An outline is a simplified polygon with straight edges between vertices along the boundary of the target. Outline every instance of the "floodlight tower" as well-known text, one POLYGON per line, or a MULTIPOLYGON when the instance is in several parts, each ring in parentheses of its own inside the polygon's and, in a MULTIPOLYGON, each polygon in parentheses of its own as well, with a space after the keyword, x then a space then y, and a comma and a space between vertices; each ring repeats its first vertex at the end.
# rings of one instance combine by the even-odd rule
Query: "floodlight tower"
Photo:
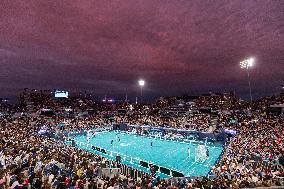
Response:
POLYGON ((145 81, 143 80, 139 80, 138 83, 140 87, 140 98, 142 104, 142 94, 143 88, 145 84, 145 81))
POLYGON ((252 102, 252 98, 251 85, 250 79, 249 68, 252 67, 254 62, 254 58, 248 58, 250 59, 246 59, 240 62, 241 69, 246 69, 248 78, 248 82, 250 95, 250 102, 252 102))

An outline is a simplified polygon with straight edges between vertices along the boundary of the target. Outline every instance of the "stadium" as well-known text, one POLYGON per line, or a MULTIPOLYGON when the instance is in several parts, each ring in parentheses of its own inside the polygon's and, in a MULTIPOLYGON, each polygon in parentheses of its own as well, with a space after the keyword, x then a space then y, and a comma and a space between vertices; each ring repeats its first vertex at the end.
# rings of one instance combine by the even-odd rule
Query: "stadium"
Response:
POLYGON ((283 183, 283 110, 284 95, 263 98, 256 101, 252 104, 237 97, 232 93, 216 94, 211 93, 207 95, 179 97, 161 98, 153 103, 133 104, 126 102, 96 102, 88 98, 77 96, 67 98, 53 94, 48 91, 25 90, 21 95, 22 101, 16 106, 3 100, 1 104, 1 178, 7 174, 11 175, 10 183, 23 187, 27 184, 35 188, 45 187, 66 188, 89 186, 104 187, 118 186, 126 188, 131 185, 138 187, 147 188, 150 184, 154 187, 165 188, 171 187, 176 188, 229 188, 267 186, 281 187, 283 183), (226 108, 222 108, 225 102, 226 108))
POLYGON ((284 189, 284 0, 101 0, 0 0, 0 189, 249 189, 284 189))

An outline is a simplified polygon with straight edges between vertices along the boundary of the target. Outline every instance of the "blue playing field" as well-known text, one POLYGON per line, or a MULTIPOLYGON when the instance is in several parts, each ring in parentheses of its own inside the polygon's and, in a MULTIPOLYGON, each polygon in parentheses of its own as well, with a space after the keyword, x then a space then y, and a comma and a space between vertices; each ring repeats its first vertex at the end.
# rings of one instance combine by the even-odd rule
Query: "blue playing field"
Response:
MULTIPOLYGON (((96 137, 92 137, 88 143, 86 135, 78 135, 74 137, 77 147, 97 154, 105 157, 109 159, 115 160, 115 156, 119 154, 122 158, 122 163, 123 163, 135 168, 149 173, 149 169, 141 166, 139 162, 141 161, 150 162, 155 165, 167 168, 181 173, 185 176, 206 176, 218 159, 223 150, 223 146, 220 144, 215 145, 207 144, 209 151, 209 158, 202 162, 196 160, 196 150, 200 142, 196 141, 189 143, 174 141, 135 135, 123 132, 113 131, 106 131, 102 132, 97 132, 96 137), (92 145, 105 150, 105 154, 92 149, 92 145), (188 156, 188 147, 190 150, 190 156, 188 156), (113 144, 110 143, 113 139, 113 144)), ((156 173, 163 178, 171 177, 170 176, 159 173, 156 173)))

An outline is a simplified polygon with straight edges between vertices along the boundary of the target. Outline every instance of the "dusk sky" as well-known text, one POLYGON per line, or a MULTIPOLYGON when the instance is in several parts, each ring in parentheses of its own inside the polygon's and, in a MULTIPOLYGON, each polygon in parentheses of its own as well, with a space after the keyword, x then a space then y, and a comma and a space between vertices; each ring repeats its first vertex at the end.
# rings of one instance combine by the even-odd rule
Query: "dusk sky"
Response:
POLYGON ((0 0, 0 97, 14 95, 25 88, 48 89, 56 89, 91 92, 96 95, 124 96, 126 92, 130 98, 139 94, 138 79, 143 78, 146 82, 143 94, 148 97, 204 93, 210 91, 228 91, 235 90, 236 94, 244 98, 248 97, 249 92, 246 71, 240 68, 239 62, 248 57, 255 57, 255 65, 250 69, 253 96, 258 97, 279 93, 284 82, 284 0, 235 0, 231 1, 211 0, 105 0, 100 1, 90 0, 0 0))

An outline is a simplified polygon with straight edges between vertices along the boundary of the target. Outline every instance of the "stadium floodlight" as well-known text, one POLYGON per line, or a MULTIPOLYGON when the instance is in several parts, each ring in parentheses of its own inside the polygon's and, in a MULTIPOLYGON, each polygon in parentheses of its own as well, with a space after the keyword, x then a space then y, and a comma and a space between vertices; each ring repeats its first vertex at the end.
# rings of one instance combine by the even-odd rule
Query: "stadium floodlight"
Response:
POLYGON ((244 68, 249 69, 249 67, 252 67, 254 62, 254 59, 252 58, 248 58, 250 59, 247 59, 241 62, 240 63, 241 68, 244 69, 244 68))
POLYGON ((143 88, 145 84, 145 81, 140 79, 138 82, 138 83, 140 87, 140 98, 142 104, 142 94, 143 88))
POLYGON ((246 69, 247 71, 248 81, 250 96, 250 102, 252 102, 252 98, 251 85, 250 79, 249 68, 253 66, 254 62, 254 58, 248 58, 250 59, 246 59, 240 62, 240 65, 242 69, 246 69))
POLYGON ((138 82, 139 86, 143 87, 145 85, 145 81, 143 80, 139 80, 138 82))

